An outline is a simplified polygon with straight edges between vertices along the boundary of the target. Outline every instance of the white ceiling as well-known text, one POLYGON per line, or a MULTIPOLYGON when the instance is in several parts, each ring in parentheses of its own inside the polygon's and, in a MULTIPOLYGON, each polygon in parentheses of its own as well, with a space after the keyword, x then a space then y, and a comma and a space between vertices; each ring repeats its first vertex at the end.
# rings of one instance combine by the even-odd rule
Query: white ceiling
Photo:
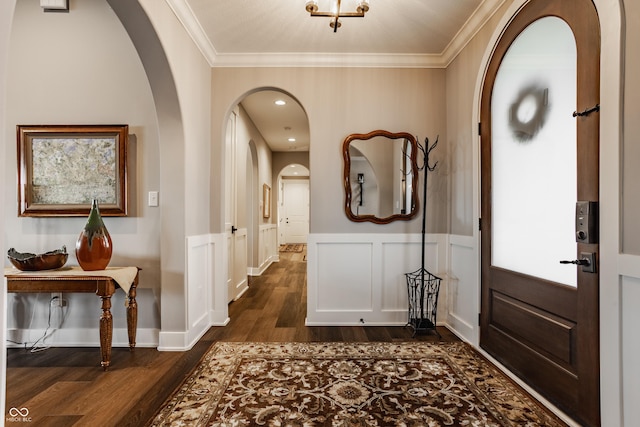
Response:
MULTIPOLYGON (((402 67, 439 68, 446 67, 480 28, 506 0, 369 0, 370 9, 364 18, 341 18, 342 25, 335 34, 329 26, 330 17, 311 17, 305 9, 306 0, 166 0, 212 67, 297 66, 402 67)), ((308 150, 308 125, 305 112, 291 99, 285 108, 273 106, 274 92, 262 93, 258 92, 245 99, 242 104, 273 151, 308 150), (294 148, 285 140, 291 135, 297 139, 294 148), (291 131, 285 131, 284 127, 291 127, 291 131)), ((342 12, 354 12, 357 0, 342 0, 342 12)), ((336 0, 318 0, 319 11, 329 11, 336 0)))

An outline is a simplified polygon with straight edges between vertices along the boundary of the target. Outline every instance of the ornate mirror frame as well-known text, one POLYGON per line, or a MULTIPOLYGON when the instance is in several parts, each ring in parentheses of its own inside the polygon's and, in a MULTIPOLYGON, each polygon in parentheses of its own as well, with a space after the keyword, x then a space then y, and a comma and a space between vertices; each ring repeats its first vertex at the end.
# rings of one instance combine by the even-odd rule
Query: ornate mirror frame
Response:
POLYGON ((418 181, 418 168, 417 161, 418 145, 414 136, 405 132, 394 133, 383 130, 375 130, 365 134, 352 134, 346 137, 343 143, 342 149, 344 164, 343 182, 345 193, 345 201, 344 208, 346 216, 352 221, 357 222, 372 222, 376 224, 387 224, 394 221, 403 220, 411 220, 417 213, 419 208, 417 191, 418 181), (371 214, 354 214, 352 207, 353 193, 352 195, 351 170, 350 145, 353 141, 362 140, 368 140, 377 137, 385 137, 393 140, 398 139, 404 139, 409 142, 411 148, 410 157, 412 190, 411 199, 412 210, 408 213, 400 213, 381 218, 371 214))

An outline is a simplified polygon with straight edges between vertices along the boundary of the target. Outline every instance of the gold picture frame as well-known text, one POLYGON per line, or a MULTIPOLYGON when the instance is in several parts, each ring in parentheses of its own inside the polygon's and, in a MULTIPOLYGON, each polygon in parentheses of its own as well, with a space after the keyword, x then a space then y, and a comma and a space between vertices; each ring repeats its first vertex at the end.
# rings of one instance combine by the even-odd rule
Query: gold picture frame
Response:
POLYGON ((271 190, 270 186, 265 183, 264 185, 263 183, 263 218, 270 218, 271 214, 271 190))
POLYGON ((18 215, 22 217, 87 216, 90 211, 92 200, 97 198, 102 216, 127 216, 127 159, 128 125, 17 125, 18 178, 18 215))

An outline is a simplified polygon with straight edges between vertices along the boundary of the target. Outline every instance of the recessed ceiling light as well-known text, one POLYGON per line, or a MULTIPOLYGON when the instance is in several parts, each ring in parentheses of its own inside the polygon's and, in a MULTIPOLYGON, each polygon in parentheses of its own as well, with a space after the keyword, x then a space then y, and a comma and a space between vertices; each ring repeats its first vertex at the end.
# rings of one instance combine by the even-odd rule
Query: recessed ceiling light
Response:
POLYGON ((288 141, 290 142, 294 142, 297 140, 294 138, 288 138, 288 141))
POLYGON ((274 102, 276 105, 281 106, 285 105, 287 103, 283 100, 279 99, 274 102))

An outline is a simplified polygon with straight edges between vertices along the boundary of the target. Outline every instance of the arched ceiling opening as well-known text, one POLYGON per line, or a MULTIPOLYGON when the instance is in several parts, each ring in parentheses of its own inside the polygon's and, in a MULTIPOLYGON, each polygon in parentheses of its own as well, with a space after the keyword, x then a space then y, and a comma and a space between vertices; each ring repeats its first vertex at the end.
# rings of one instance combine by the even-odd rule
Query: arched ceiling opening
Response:
POLYGON ((282 91, 274 89, 262 89, 247 95, 240 103, 273 152, 282 152, 295 151, 308 152, 310 143, 309 121, 304 110, 297 100, 282 91))

